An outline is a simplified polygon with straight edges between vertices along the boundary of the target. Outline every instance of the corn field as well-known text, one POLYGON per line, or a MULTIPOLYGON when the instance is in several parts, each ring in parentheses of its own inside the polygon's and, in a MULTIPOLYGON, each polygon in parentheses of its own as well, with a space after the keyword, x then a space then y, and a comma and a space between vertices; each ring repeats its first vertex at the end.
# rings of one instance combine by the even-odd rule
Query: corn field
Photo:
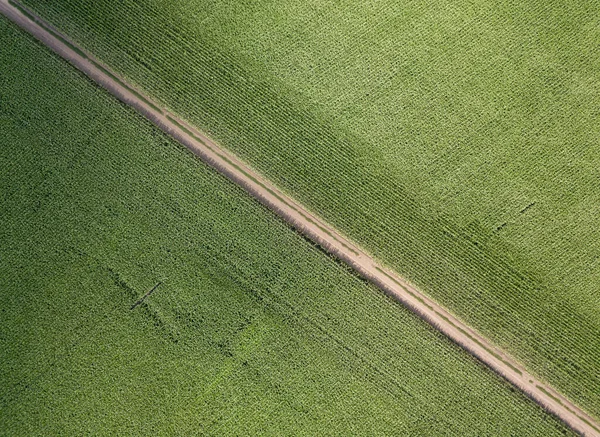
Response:
POLYGON ((49 0, 25 0, 28 5, 150 95, 215 138, 292 195, 510 353, 594 415, 600 415, 600 327, 598 294, 600 285, 599 136, 598 2, 461 2, 389 1, 345 2, 287 0, 283 2, 178 0, 170 2, 49 0))
POLYGON ((1 17, 0 22, 0 197, 0 433, 4 435, 422 435, 466 436, 497 435, 546 436, 570 434, 561 424, 419 318, 379 292, 303 238, 241 190, 149 124, 1 17))

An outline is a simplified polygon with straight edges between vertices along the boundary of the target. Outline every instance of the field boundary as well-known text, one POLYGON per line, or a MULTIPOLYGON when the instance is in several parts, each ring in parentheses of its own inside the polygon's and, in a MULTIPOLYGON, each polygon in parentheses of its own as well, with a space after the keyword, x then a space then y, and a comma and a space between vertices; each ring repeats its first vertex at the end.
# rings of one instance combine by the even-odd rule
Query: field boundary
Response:
MULTIPOLYGON (((243 188, 264 205, 275 212, 289 224, 332 255, 349 265, 363 277, 400 302, 504 378, 580 435, 600 437, 600 425, 589 415, 546 383, 538 379, 527 371, 524 366, 503 351, 497 348, 488 340, 408 282, 378 262, 365 251, 294 200, 231 153, 221 147, 201 132, 142 93, 71 41, 59 31, 26 8, 13 0, 0 0, 0 12, 59 56, 66 60, 92 80, 128 106, 132 107, 164 132, 184 145, 203 161, 243 188)), ((158 284, 144 298, 157 288, 158 284)))

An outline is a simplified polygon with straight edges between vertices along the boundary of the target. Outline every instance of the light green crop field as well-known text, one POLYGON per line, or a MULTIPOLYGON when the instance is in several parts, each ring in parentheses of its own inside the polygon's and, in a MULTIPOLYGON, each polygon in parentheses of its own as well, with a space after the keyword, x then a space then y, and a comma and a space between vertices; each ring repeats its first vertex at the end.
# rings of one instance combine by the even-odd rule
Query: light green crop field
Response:
POLYGON ((596 1, 401 1, 383 0, 349 1, 317 0, 244 1, 172 0, 141 1, 23 0, 27 4, 133 82, 200 127, 422 289, 592 413, 600 418, 600 58, 600 4, 596 1))
POLYGON ((570 434, 560 423, 413 314, 373 288, 297 234, 240 189, 200 161, 5 20, 0 18, 0 261, 0 435, 435 435, 478 436, 489 435, 548 436, 570 434), (157 284, 156 290, 132 310, 135 302, 157 284))

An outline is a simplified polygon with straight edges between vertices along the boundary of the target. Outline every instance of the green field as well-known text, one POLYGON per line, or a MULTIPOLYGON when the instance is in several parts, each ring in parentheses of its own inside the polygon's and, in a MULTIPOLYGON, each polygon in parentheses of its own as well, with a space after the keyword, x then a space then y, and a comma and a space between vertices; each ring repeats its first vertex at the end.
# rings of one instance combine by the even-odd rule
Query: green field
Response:
POLYGON ((547 436, 569 434, 562 425, 420 319, 361 280, 303 238, 235 186, 7 22, 0 17, 0 202, 0 435, 436 435, 477 436, 490 435, 547 436), (158 283, 158 289, 132 310, 135 302, 158 283))
POLYGON ((600 418, 600 186, 600 58, 597 52, 600 16, 597 1, 459 1, 335 1, 331 0, 239 1, 174 0, 149 2, 126 1, 24 0, 29 5, 115 69, 176 112, 183 115, 439 301, 596 416, 600 418))

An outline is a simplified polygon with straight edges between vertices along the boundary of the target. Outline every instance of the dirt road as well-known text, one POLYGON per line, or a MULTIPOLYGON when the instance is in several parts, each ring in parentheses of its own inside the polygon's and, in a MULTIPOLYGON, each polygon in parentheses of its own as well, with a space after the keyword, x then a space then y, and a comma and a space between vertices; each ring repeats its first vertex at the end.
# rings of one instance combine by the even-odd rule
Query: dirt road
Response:
POLYGON ((229 152, 221 148, 207 137, 136 90, 90 55, 77 47, 63 35, 19 4, 4 0, 0 0, 0 12, 57 54, 69 62, 124 103, 134 108, 165 132, 186 146, 203 160, 243 187, 252 195, 283 218, 296 229, 351 266, 362 276, 378 286, 386 293, 393 296, 447 336, 475 356, 581 435, 600 437, 600 424, 548 385, 527 372, 524 367, 512 358, 496 348, 487 340, 407 282, 380 264, 365 252, 259 175, 229 152))

